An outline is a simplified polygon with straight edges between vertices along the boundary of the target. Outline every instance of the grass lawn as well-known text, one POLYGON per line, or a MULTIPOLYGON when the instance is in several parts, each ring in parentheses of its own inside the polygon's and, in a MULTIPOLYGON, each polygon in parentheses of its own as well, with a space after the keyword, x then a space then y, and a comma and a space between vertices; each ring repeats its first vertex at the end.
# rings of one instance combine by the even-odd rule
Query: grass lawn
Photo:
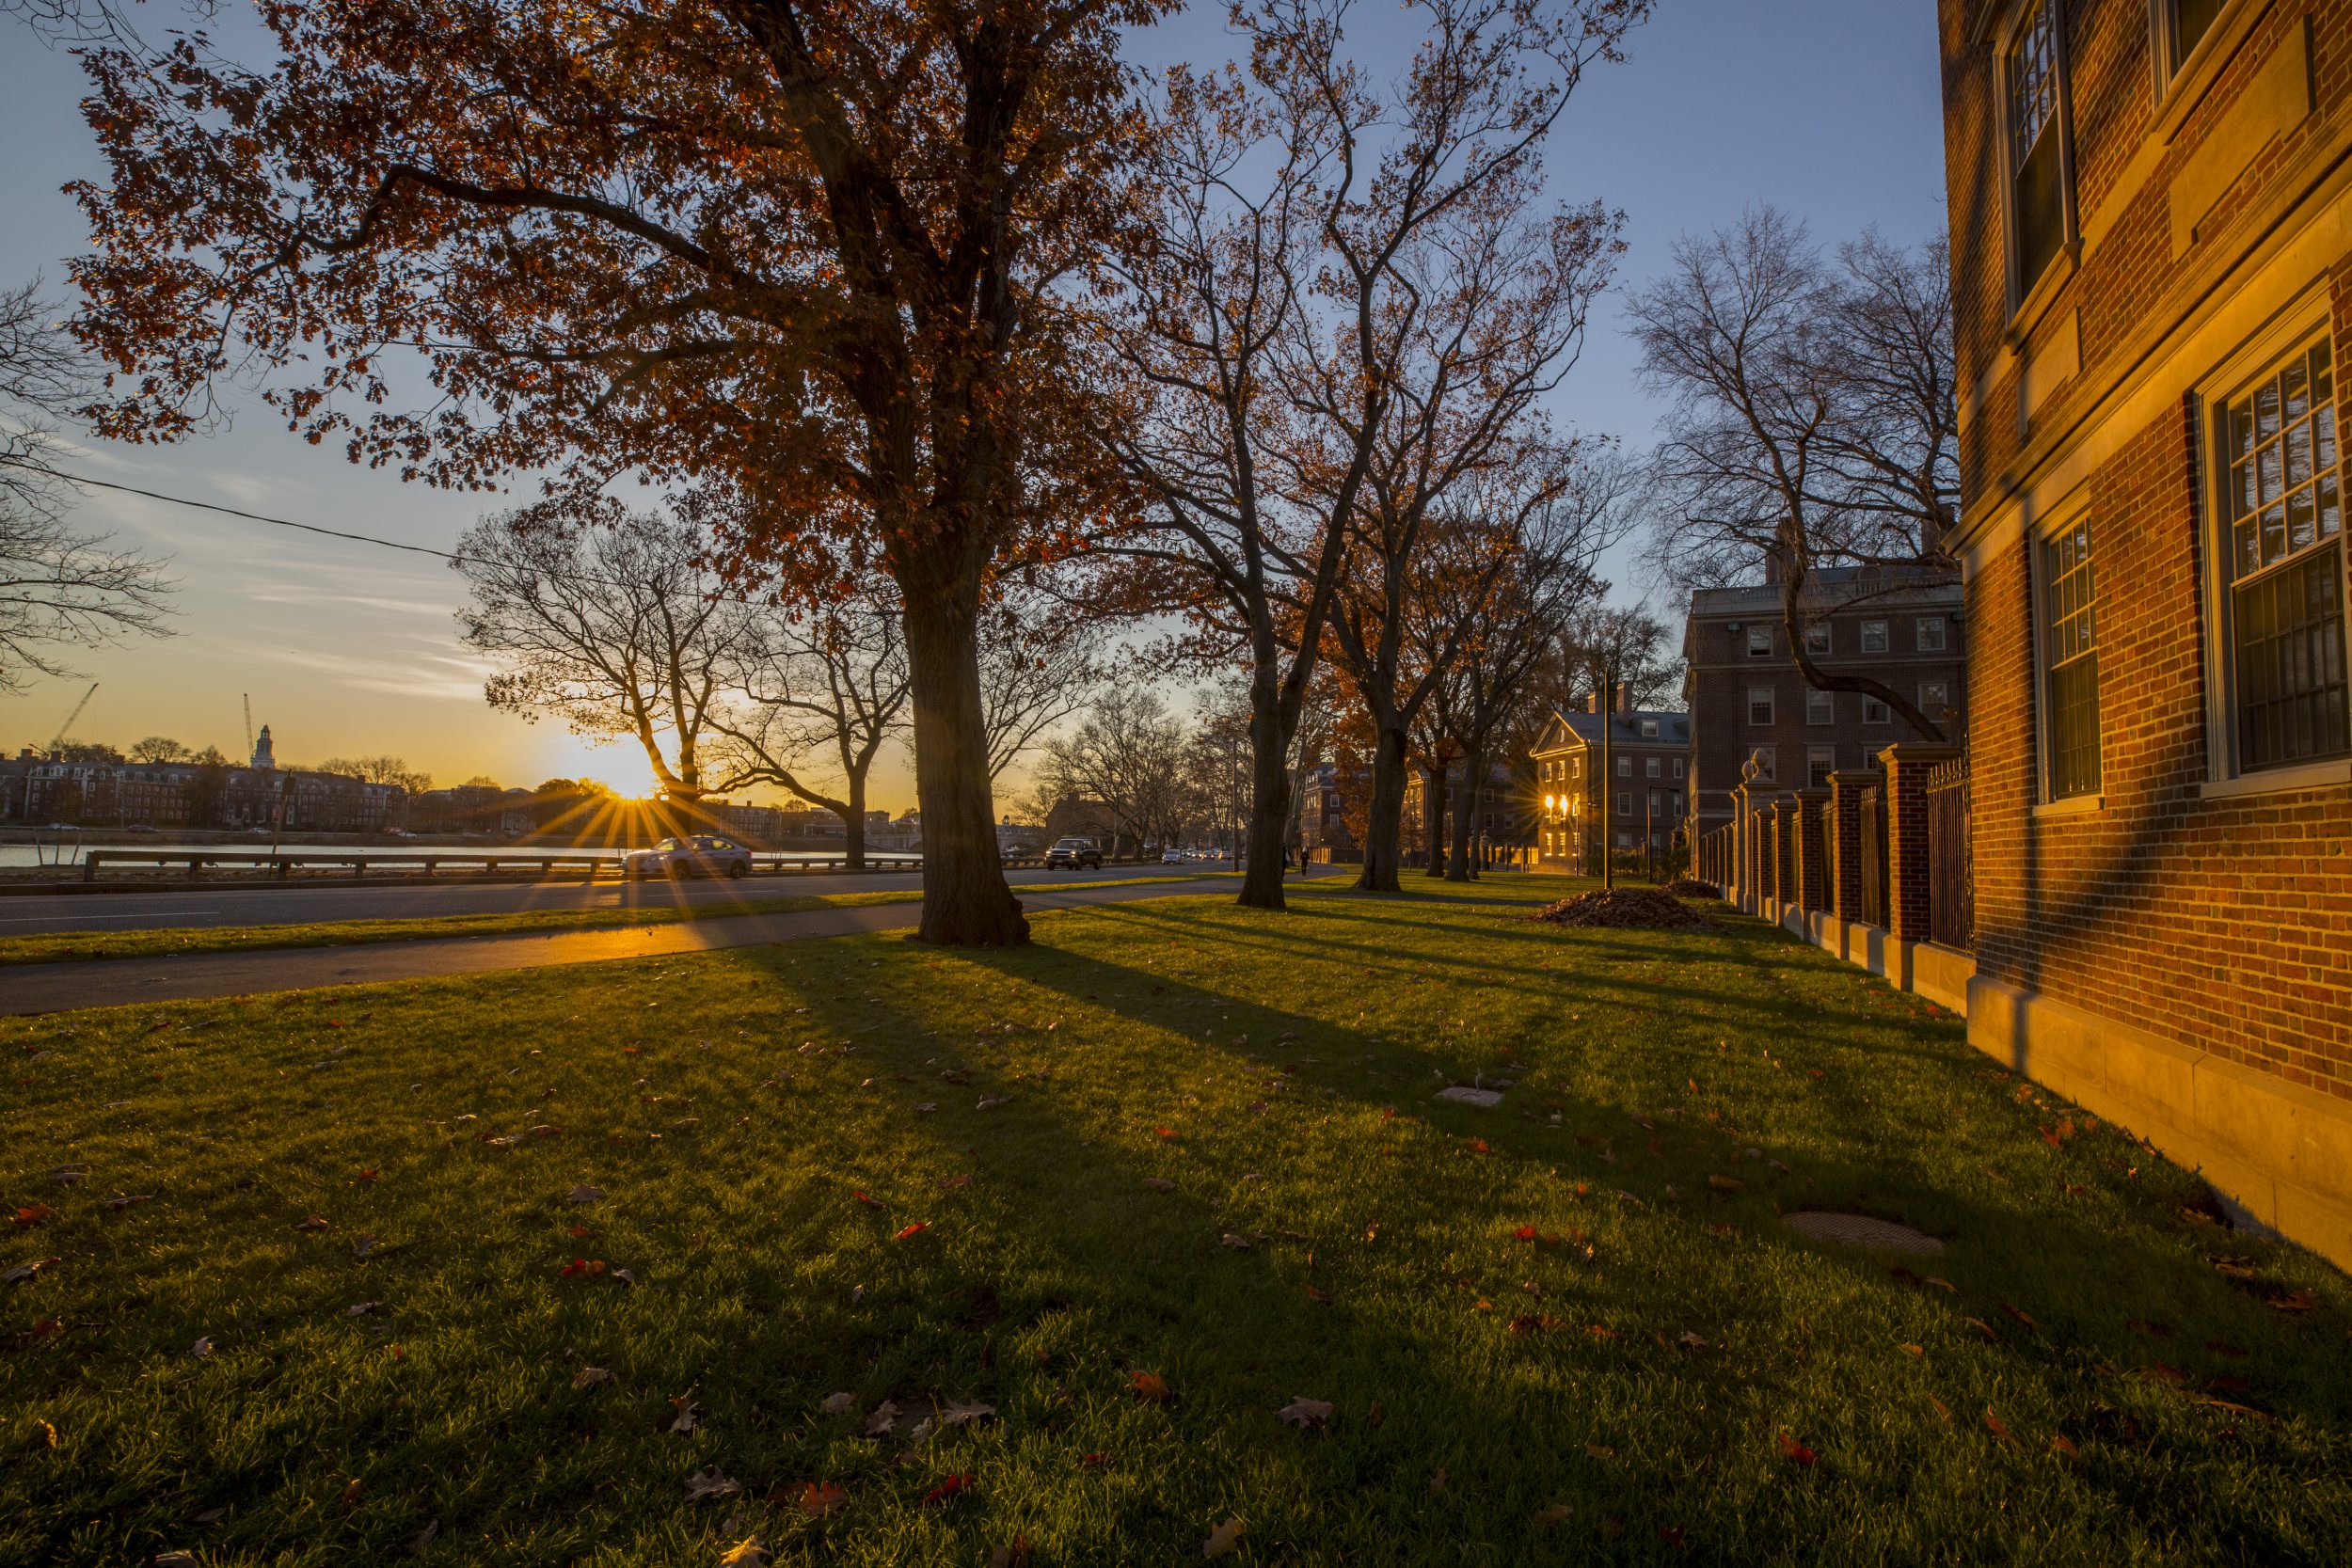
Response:
POLYGON ((1752 921, 1694 934, 1557 930, 1518 917, 1568 884, 1517 878, 1402 900, 1366 900, 1331 882, 1276 917, 1187 897, 1052 914, 1017 954, 937 953, 894 934, 464 980, 69 1015, 0 1024, 12 1087, 0 1108, 0 1197, 38 1222, 6 1229, 0 1269, 40 1265, 0 1295, 0 1563, 119 1565, 172 1549, 211 1563, 713 1564, 748 1536, 788 1564, 1177 1563, 1239 1532, 1233 1560, 1262 1563, 2340 1562, 2352 1513, 2352 1360, 2345 1281, 2309 1256, 2218 1228, 2188 1175, 1972 1053, 1953 1021, 1752 921), (1949 1243, 1909 1265, 1792 1234, 1776 1213, 1811 1207, 1899 1218, 1949 1243), (1432 1098, 1478 1076, 1517 1080, 1492 1111, 1432 1098))
MULTIPOLYGON (((223 927, 58 932, 0 938, 0 966, 298 947, 341 946, 412 940, 660 925, 754 914, 795 912, 817 909, 919 901, 920 886, 837 894, 740 896, 723 904, 689 904, 536 911, 419 918, 223 927)), ((1045 883, 1062 893, 1113 885, 1139 885, 1196 879, 1188 875, 1045 883)))

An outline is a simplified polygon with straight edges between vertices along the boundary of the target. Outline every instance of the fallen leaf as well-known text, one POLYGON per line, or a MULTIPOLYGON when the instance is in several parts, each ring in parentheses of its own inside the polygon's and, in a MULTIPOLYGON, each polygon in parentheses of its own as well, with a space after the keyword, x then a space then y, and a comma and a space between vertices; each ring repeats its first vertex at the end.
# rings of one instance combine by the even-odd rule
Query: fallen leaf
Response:
POLYGON ((1949 1293, 1958 1294, 1957 1287, 1948 1281, 1935 1276, 1925 1276, 1921 1283, 1940 1289, 1949 1293))
POLYGON ((10 1268, 4 1274, 0 1274, 0 1283, 20 1283, 31 1280, 43 1271, 59 1263, 61 1259, 55 1257, 48 1257, 10 1268))
POLYGON ((214 1344, 208 1336, 195 1341, 190 1352, 191 1355, 198 1358, 205 1358, 214 1354, 214 1344))
POLYGON ((1797 1441, 1788 1433, 1783 1433, 1778 1435, 1776 1440, 1779 1450, 1784 1457, 1800 1465, 1813 1465, 1818 1459, 1814 1450, 1797 1441))
POLYGON ((879 1436, 890 1431, 899 1417, 900 1411, 894 1402, 885 1400, 870 1413, 864 1428, 866 1436, 879 1436))
POLYGON ((844 1413, 854 1408, 855 1401, 853 1394, 847 1392, 838 1392, 829 1396, 820 1402, 819 1410, 826 1414, 833 1415, 844 1413))
POLYGON ((575 1186, 567 1195, 566 1201, 576 1205, 590 1205, 600 1201, 604 1196, 601 1190, 590 1185, 582 1184, 575 1186))
POLYGON ((685 1433, 694 1430, 699 1418, 698 1402, 690 1395, 674 1396, 670 1401, 677 1413, 668 1430, 675 1433, 685 1433))
POLYGON ((578 1389, 612 1382, 612 1374, 609 1370, 591 1366, 583 1366, 573 1375, 572 1386, 578 1389))
POLYGON ((1018 1568, 1026 1561, 1030 1554, 1030 1549, 1025 1536, 1017 1536, 1008 1546, 1001 1546, 993 1551, 990 1558, 990 1568, 1018 1568))
POLYGON ((757 1537, 749 1537, 724 1551, 719 1560, 719 1568, 769 1568, 772 1558, 757 1537))
POLYGON ((1953 1417, 1948 1406, 1937 1397, 1931 1394, 1928 1396, 1931 1403, 1942 1419, 1947 1424, 1952 1424, 1953 1417))
POLYGON ((15 1210, 14 1222, 17 1227, 29 1228, 42 1225, 52 1214, 53 1211, 45 1204, 37 1203, 15 1210))
POLYGON ((1984 1424, 1997 1437, 2005 1441, 2011 1441, 2011 1435, 2009 1428, 1994 1413, 1988 1405, 1984 1417, 1984 1424))
POLYGON ((1235 1233, 1228 1232, 1221 1235, 1220 1240, 1225 1246, 1237 1250, 1251 1250, 1251 1243, 1235 1233))
POLYGON ((1445 1495, 1448 1489, 1450 1477, 1446 1467, 1440 1465, 1433 1475, 1428 1483, 1428 1495, 1433 1497, 1445 1495))
POLYGON ((199 1560, 190 1552, 174 1549, 156 1553, 147 1560, 151 1568, 198 1568, 199 1560))
POLYGON ((973 1179, 968 1174, 942 1180, 940 1185, 943 1190, 955 1190, 969 1185, 973 1179))
POLYGON ((983 1111, 1000 1106, 1010 1101, 1011 1097, 984 1097, 977 1103, 976 1109, 983 1111))
POLYGON ((2029 1327, 2038 1327, 2036 1320, 2023 1310, 2008 1303, 2000 1303, 2001 1309, 2019 1323, 2029 1327))
POLYGON ((973 1477, 966 1473, 955 1473, 929 1491, 922 1499, 923 1505, 945 1504, 966 1493, 971 1488, 973 1477))
POLYGON ((2051 1450, 2065 1457, 2072 1458, 2078 1457, 2079 1449, 2074 1442, 2062 1434, 2053 1434, 2050 1441, 2051 1450))
POLYGON ((893 1237, 894 1241, 906 1241, 929 1229, 927 1222, 913 1222, 898 1230, 893 1237))
POLYGON ((1158 1192, 1169 1192, 1175 1190, 1176 1183, 1169 1180, 1158 1178, 1145 1178, 1142 1182, 1148 1189, 1158 1192))
POLYGON ((361 1481, 355 1477, 347 1484, 339 1500, 339 1508, 346 1513, 356 1506, 361 1494, 361 1481))
POLYGON ((1171 1391, 1167 1382, 1158 1374, 1146 1371, 1136 1371, 1131 1374, 1128 1386, 1131 1391, 1147 1402, 1167 1403, 1171 1397, 1171 1391))
POLYGON ((352 1243, 355 1259, 365 1259, 381 1244, 380 1240, 373 1235, 364 1235, 354 1238, 352 1243))
POLYGON ((1109 1457, 1106 1452, 1097 1451, 1081 1455, 1080 1464, 1082 1468, 1097 1470, 1106 1468, 1109 1464, 1109 1457))
POLYGON ((1216 1559, 1230 1556, 1237 1549, 1245 1529, 1241 1521, 1233 1519, 1214 1527, 1204 1544, 1202 1554, 1205 1559, 1216 1559))
POLYGON ((293 1227, 299 1232, 313 1232, 330 1228, 329 1222, 321 1216, 313 1214, 293 1227))
POLYGON ((1915 1357, 1924 1357, 1924 1347, 1918 1344, 1906 1342, 1899 1345, 1899 1348, 1915 1357))
POLYGON ((816 1518, 826 1517, 847 1506, 849 1495, 844 1487, 832 1483, 812 1482, 804 1483, 798 1496, 796 1504, 804 1513, 816 1518))
POLYGON ((1565 1504, 1554 1503, 1535 1511, 1532 1522, 1535 1529, 1548 1531, 1565 1524, 1571 1516, 1571 1511, 1565 1504))
POLYGON ((380 1307, 382 1303, 375 1301, 362 1301, 345 1308, 345 1316, 358 1317, 371 1314, 380 1307))
POLYGON ((1310 1301, 1319 1305, 1331 1305, 1333 1297, 1311 1284, 1304 1286, 1305 1292, 1310 1301))
POLYGON ((688 1500, 692 1501, 711 1497, 728 1497, 738 1495, 741 1489, 737 1481, 725 1476, 715 1466, 709 1466, 690 1477, 686 1484, 688 1500))
POLYGON ((1691 1331, 1684 1331, 1678 1338, 1677 1342, 1685 1348, 1693 1350, 1706 1348, 1708 1342, 1706 1338, 1691 1331))
POLYGON ((353 1180, 358 1182, 373 1182, 379 1179, 379 1171, 373 1167, 359 1171, 353 1180))
POLYGON ((1613 1459, 1614 1449, 1611 1447, 1598 1445, 1585 1444, 1584 1450, 1588 1457, 1599 1460, 1613 1459))
POLYGON ((1744 1182, 1738 1179, 1711 1173, 1708 1178, 1708 1185, 1713 1190, 1729 1193, 1734 1193, 1743 1190, 1744 1182))
POLYGON ((946 1427, 955 1427, 968 1424, 993 1417, 996 1414, 993 1406, 978 1402, 951 1402, 940 1418, 940 1425, 946 1427))
POLYGON ((608 1266, 604 1260, 584 1259, 576 1257, 567 1264, 559 1267, 559 1278, 591 1278, 605 1274, 608 1266))
POLYGON ((1333 1403, 1294 1395, 1293 1402, 1277 1412, 1279 1418, 1303 1429, 1310 1426, 1322 1424, 1334 1413, 1333 1403))

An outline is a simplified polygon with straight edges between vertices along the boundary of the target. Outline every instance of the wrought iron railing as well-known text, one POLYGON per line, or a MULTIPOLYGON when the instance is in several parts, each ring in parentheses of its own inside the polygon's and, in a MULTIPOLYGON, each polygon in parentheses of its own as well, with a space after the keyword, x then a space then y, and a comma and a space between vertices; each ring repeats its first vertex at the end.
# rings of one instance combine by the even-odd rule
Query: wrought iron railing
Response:
POLYGON ((1975 911, 1970 812, 1970 768, 1965 755, 1938 765, 1929 772, 1926 786, 1930 934, 1936 943, 1963 951, 1973 951, 1975 943, 1975 911))
POLYGON ((1864 786, 1859 799, 1860 838, 1860 873, 1863 923, 1883 927, 1888 927, 1888 880, 1887 828, 1883 785, 1864 786))

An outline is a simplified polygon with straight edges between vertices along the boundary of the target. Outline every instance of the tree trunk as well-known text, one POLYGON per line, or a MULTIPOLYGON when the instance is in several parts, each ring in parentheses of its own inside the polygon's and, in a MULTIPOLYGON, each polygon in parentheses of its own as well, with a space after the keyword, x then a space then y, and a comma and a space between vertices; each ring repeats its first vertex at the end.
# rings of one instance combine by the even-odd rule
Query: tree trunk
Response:
POLYGON ((922 820, 924 890, 918 939, 945 945, 996 947, 1026 943, 1029 927, 1005 879, 995 836, 986 727, 981 704, 977 648, 977 585, 965 592, 913 587, 902 578, 906 647, 909 658, 918 810, 922 820))
POLYGON ((1424 794, 1427 814, 1424 825, 1427 849, 1426 875, 1432 878, 1443 878, 1449 875, 1446 842, 1447 812, 1449 801, 1447 768, 1440 763, 1432 766, 1429 771, 1429 783, 1424 794))
POLYGON ((862 775, 852 774, 848 781, 848 811, 840 814, 845 827, 845 866, 851 871, 863 871, 866 867, 865 854, 866 783, 862 775))
POLYGON ((1480 784, 1485 772, 1483 753, 1471 752, 1466 756, 1465 803, 1456 804, 1452 841, 1453 852, 1446 875, 1447 880, 1465 881, 1472 879, 1477 874, 1470 851, 1473 818, 1477 816, 1481 794, 1480 784))
MULTIPOLYGON (((1252 782, 1248 844, 1273 847, 1287 844, 1292 795, 1288 762, 1289 741, 1281 722, 1279 688, 1271 666, 1252 672, 1250 730, 1252 782)), ((1238 903, 1247 908, 1279 911, 1285 909, 1282 863, 1274 853, 1254 853, 1246 863, 1238 903)))
POLYGON ((1382 725, 1376 732, 1362 865, 1356 886, 1363 891, 1398 892, 1407 736, 1403 725, 1382 725))

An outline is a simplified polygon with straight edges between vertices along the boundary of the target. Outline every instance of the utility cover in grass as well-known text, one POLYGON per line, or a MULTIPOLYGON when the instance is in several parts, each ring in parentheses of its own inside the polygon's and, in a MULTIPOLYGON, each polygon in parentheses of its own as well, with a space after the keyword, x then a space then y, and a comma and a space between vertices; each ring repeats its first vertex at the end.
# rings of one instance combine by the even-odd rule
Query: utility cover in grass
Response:
POLYGON ((1503 1096, 1497 1090, 1463 1085, 1454 1085, 1438 1091, 1436 1098, 1484 1108, 1492 1108, 1502 1103, 1503 1096))
POLYGON ((1945 1251, 1942 1241, 1905 1226, 1864 1215, 1821 1212, 1800 1212, 1784 1216, 1784 1225, 1813 1239, 1910 1256, 1932 1256, 1945 1251))
POLYGON ((1538 920, 1571 927, 1659 929, 1704 928, 1708 923, 1706 918, 1666 893, 1653 889, 1622 888, 1593 891, 1546 906, 1533 917, 1538 920))

